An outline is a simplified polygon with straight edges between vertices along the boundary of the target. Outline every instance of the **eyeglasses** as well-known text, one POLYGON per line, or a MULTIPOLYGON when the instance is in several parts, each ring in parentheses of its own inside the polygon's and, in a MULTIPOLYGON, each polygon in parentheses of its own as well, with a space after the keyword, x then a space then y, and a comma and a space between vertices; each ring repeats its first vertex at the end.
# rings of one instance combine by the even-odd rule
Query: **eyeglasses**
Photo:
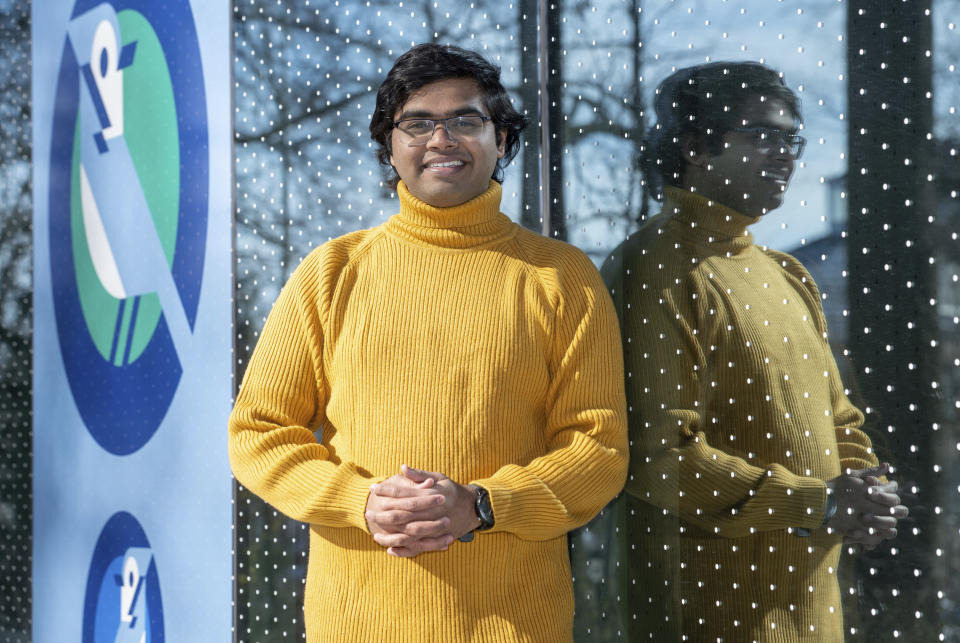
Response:
POLYGON ((479 115, 463 115, 439 119, 411 118, 393 122, 392 125, 408 137, 407 146, 424 146, 433 136, 438 125, 442 125, 448 137, 455 142, 479 137, 482 133, 485 122, 492 120, 491 117, 479 115))
POLYGON ((794 133, 788 133, 780 129, 765 127, 748 127, 746 128, 734 128, 733 131, 752 134, 754 139, 754 144, 758 152, 764 154, 773 151, 788 150, 795 159, 799 159, 806 145, 806 138, 794 133))

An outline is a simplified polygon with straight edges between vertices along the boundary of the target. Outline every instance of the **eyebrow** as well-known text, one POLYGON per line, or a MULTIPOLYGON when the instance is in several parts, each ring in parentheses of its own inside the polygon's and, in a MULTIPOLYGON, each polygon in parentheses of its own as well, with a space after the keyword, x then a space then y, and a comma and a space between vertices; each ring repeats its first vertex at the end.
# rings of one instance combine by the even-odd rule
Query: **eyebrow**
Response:
POLYGON ((447 113, 445 116, 438 116, 434 113, 426 110, 418 110, 402 111, 396 121, 413 118, 435 119, 468 115, 485 115, 481 110, 474 106, 463 106, 447 113))

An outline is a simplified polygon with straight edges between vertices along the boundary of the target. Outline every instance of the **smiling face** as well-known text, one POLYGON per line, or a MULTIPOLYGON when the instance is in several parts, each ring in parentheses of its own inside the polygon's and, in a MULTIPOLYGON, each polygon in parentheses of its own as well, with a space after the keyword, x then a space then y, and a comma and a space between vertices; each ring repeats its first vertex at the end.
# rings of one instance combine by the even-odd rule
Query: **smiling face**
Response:
MULTIPOLYGON (((717 201, 747 216, 758 217, 782 205, 784 194, 793 171, 796 159, 788 148, 775 145, 768 151, 759 153, 755 133, 728 131, 723 138, 723 148, 717 155, 693 143, 688 151, 689 165, 684 177, 687 186, 693 186, 703 196, 717 201)), ((784 101, 775 99, 764 102, 751 102, 744 107, 741 128, 764 127, 778 129, 788 133, 796 133, 797 123, 793 113, 784 101)))
MULTIPOLYGON (((390 133, 390 162, 411 194, 420 200, 436 207, 452 207, 463 203, 483 193, 487 189, 498 159, 504 155, 504 136, 498 135, 492 122, 486 121, 478 137, 452 140, 442 126, 436 127, 432 136, 425 145, 409 146, 409 136, 395 128, 390 133)), ((489 116, 485 104, 483 95, 475 81, 469 78, 451 78, 427 84, 412 94, 393 119, 424 118, 436 119, 467 115, 489 116)))

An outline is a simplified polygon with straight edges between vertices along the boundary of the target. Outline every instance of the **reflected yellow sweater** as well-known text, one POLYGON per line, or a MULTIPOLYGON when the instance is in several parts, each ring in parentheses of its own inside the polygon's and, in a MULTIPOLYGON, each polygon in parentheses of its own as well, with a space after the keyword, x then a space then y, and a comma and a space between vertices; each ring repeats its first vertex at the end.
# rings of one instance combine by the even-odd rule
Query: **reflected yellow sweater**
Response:
POLYGON ((626 475, 626 424, 619 331, 610 299, 596 269, 578 249, 523 230, 499 212, 501 187, 493 182, 485 193, 459 207, 439 209, 418 201, 399 185, 401 212, 383 225, 336 239, 313 251, 296 270, 272 310, 246 372, 228 429, 231 461, 236 479, 286 514, 312 526, 305 602, 307 637, 310 642, 359 641, 539 641, 554 643, 571 639, 573 603, 565 532, 591 519, 622 486, 626 475), (402 560, 390 556, 371 539, 363 514, 370 484, 399 472, 401 463, 446 474, 459 483, 478 483, 489 491, 497 525, 470 543, 455 542, 448 550, 402 560), (321 442, 311 432, 320 426, 321 442))
POLYGON ((789 255, 757 247, 747 229, 754 220, 691 193, 670 188, 662 213, 615 250, 602 268, 622 317, 631 443, 631 463, 627 491, 632 640, 675 640, 682 634, 695 641, 842 641, 842 619, 837 571, 841 540, 820 530, 825 505, 825 482, 845 469, 876 465, 868 437, 858 429, 864 418, 845 396, 829 346, 817 288, 807 271, 789 255), (815 530, 809 539, 797 536, 797 526, 815 530))

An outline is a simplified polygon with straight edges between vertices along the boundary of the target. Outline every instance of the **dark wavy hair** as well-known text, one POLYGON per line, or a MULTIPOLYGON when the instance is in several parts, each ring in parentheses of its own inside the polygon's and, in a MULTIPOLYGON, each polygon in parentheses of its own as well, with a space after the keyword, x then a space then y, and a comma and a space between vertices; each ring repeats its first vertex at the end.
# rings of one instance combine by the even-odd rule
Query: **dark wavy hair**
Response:
POLYGON ((759 96, 785 101, 798 123, 802 121, 799 97, 786 85, 781 73, 760 63, 742 61, 738 62, 714 62, 680 69, 663 80, 657 88, 654 105, 657 122, 647 132, 641 154, 641 167, 652 192, 662 201, 663 185, 682 186, 685 164, 680 145, 681 136, 689 132, 702 135, 711 154, 718 154, 722 149, 724 135, 732 129, 739 126, 744 105, 759 96))
POLYGON ((397 59, 377 92, 376 104, 370 125, 371 139, 377 143, 377 158, 384 171, 385 179, 392 187, 396 187, 399 178, 390 163, 390 138, 394 116, 417 90, 431 83, 452 78, 470 78, 476 82, 484 97, 484 103, 498 134, 505 134, 505 153, 497 162, 491 179, 503 182, 504 169, 518 153, 520 146, 520 134, 527 124, 527 119, 515 110, 500 79, 500 69, 475 52, 450 45, 427 43, 415 46, 397 59))

